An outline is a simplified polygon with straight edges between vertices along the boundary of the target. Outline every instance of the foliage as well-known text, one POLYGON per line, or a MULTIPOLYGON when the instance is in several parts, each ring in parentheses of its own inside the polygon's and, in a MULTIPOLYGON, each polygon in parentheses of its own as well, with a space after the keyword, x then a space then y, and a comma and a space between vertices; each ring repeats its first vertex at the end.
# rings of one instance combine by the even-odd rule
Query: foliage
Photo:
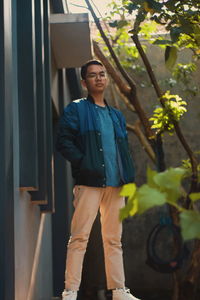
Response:
MULTIPOLYGON (((121 65, 127 69, 133 69, 135 64, 138 66, 136 71, 141 71, 142 67, 139 68, 139 64, 136 63, 139 56, 136 46, 130 42, 130 33, 129 31, 132 25, 132 18, 130 18, 130 14, 127 10, 127 6, 129 2, 128 0, 122 0, 117 2, 112 0, 109 5, 110 11, 107 16, 104 20, 109 26, 110 30, 107 31, 107 35, 110 39, 112 43, 112 47, 119 58, 121 65)), ((145 23, 141 25, 141 33, 145 39, 151 39, 151 34, 155 32, 157 27, 156 22, 150 21, 152 22, 145 23)), ((143 44, 143 49, 146 50, 146 48, 143 44)))
MULTIPOLYGON (((155 171, 148 168, 147 171, 147 183, 137 188, 135 184, 128 184, 123 186, 121 193, 122 196, 128 197, 127 204, 120 212, 120 219, 123 220, 129 216, 133 216, 137 214, 141 214, 145 212, 149 209, 156 206, 160 206, 166 203, 172 205, 178 209, 180 218, 180 224, 182 235, 185 240, 188 240, 196 238, 200 238, 200 216, 199 212, 195 211, 191 209, 187 210, 182 207, 179 203, 179 199, 187 196, 182 186, 182 181, 185 177, 187 173, 185 169, 181 168, 170 168, 163 172, 158 173, 155 171)), ((200 198, 200 193, 191 193, 190 197, 193 203, 197 202, 200 198)))
MULTIPOLYGON (((187 173, 187 175, 189 178, 192 174, 192 170, 191 163, 189 159, 184 159, 186 160, 182 160, 182 166, 180 167, 184 168, 187 173)), ((200 165, 199 163, 197 167, 198 175, 198 183, 200 183, 200 165)), ((195 152, 195 155, 198 157, 200 154, 200 152, 195 152)))
MULTIPOLYGON (((194 59, 200 58, 200 4, 198 1, 170 0, 166 1, 144 0, 128 0, 124 1, 122 0, 122 4, 127 10, 129 14, 132 14, 135 19, 133 29, 129 32, 133 34, 138 33, 144 38, 149 39, 151 32, 150 27, 155 27, 153 32, 156 32, 155 28, 161 31, 166 34, 158 35, 153 38, 153 44, 158 45, 165 49, 165 59, 166 67, 172 72, 176 64, 178 53, 180 50, 187 48, 192 50, 194 59), (155 23, 159 26, 156 28, 155 23), (143 30, 146 29, 147 33, 143 30)), ((190 89, 187 84, 183 90, 194 95, 195 95, 198 89, 194 86, 190 89)))
POLYGON ((185 93, 186 96, 191 97, 192 95, 192 97, 196 96, 199 91, 199 88, 194 84, 193 79, 193 74, 196 70, 197 69, 196 64, 191 62, 192 63, 184 64, 180 64, 182 63, 177 64, 172 73, 173 79, 175 80, 175 84, 179 84, 180 88, 181 86, 182 93, 185 93))
POLYGON ((188 84, 191 80, 192 75, 195 70, 196 72, 196 65, 194 63, 182 64, 180 62, 174 70, 173 73, 174 78, 178 80, 178 81, 182 81, 184 84, 188 84))
MULTIPOLYGON (((192 50, 195 57, 198 58, 200 57, 200 5, 199 1, 191 0, 187 1, 183 0, 154 1, 156 0, 131 0, 126 2, 125 6, 129 12, 136 14, 136 19, 133 32, 139 33, 141 29, 141 25, 143 21, 149 19, 155 22, 161 26, 159 27, 164 27, 165 32, 169 34, 169 39, 162 38, 156 39, 153 43, 162 45, 166 44, 166 46, 170 47, 177 47, 180 49, 184 48, 188 48, 192 50)), ((169 51, 169 48, 166 48, 166 51, 169 51)))
POLYGON ((197 68, 196 64, 193 62, 189 62, 191 63, 178 63, 173 69, 171 75, 171 77, 166 76, 165 80, 160 80, 159 83, 165 87, 168 86, 170 89, 178 87, 181 92, 181 95, 185 98, 187 98, 187 101, 194 99, 194 98, 199 92, 200 91, 199 86, 196 85, 194 79, 194 72, 196 72, 197 68))
MULTIPOLYGON (((189 90, 189 87, 193 73, 196 70, 195 59, 200 58, 200 13, 200 4, 193 0, 186 1, 174 0, 159 1, 151 0, 122 0, 117 2, 113 0, 110 5, 111 13, 107 17, 106 22, 110 25, 110 30, 107 34, 111 41, 113 48, 121 63, 125 68, 132 69, 134 65, 138 65, 137 60, 139 56, 136 48, 130 40, 130 35, 139 34, 141 39, 142 38, 165 49, 165 63, 167 68, 171 71, 173 84, 182 83, 183 91, 189 90), (192 50, 193 57, 193 61, 187 64, 176 64, 179 52, 186 48, 192 50), (163 34, 155 34, 160 31, 163 34), (131 23, 134 18, 134 24, 131 23)), ((191 175, 191 165, 187 168, 171 168, 161 173, 148 169, 147 172, 147 183, 138 188, 135 184, 125 185, 122 190, 122 195, 128 197, 127 205, 121 211, 120 215, 121 219, 143 213, 150 208, 167 203, 176 207, 180 213, 180 224, 184 239, 200 238, 200 228, 196 226, 200 220, 200 213, 191 209, 187 210, 180 206, 179 199, 188 197, 181 185, 183 178, 187 175, 191 175)), ((163 105, 155 108, 153 116, 149 119, 154 122, 152 126, 158 134, 166 131, 171 134, 174 130, 174 121, 178 122, 186 111, 186 102, 179 96, 167 91, 162 97, 161 101, 163 105)), ((190 195, 193 207, 199 199, 199 193, 195 194, 190 195)), ((195 87, 190 91, 195 93, 195 87)), ((190 164, 189 159, 186 163, 190 164)))
POLYGON ((173 133, 174 128, 173 121, 179 121, 183 114, 187 111, 185 107, 187 104, 186 102, 182 100, 182 98, 177 95, 171 95, 169 91, 167 91, 163 96, 164 103, 164 107, 159 107, 154 110, 153 116, 149 119, 154 122, 153 123, 152 128, 156 129, 158 134, 159 133, 164 133, 162 132, 166 131, 170 133, 173 133))
POLYGON ((117 55, 120 59, 120 61, 123 67, 128 68, 132 68, 138 58, 139 55, 137 50, 135 46, 129 43, 129 39, 130 37, 127 30, 127 27, 130 27, 130 22, 123 23, 119 22, 122 21, 121 19, 120 21, 115 21, 111 23, 110 21, 109 25, 111 26, 112 30, 112 39, 111 37, 112 45, 113 49, 117 55), (123 27, 121 27, 121 24, 123 24, 123 27))
POLYGON ((200 226, 199 228, 200 220, 200 216, 199 212, 190 210, 189 210, 182 212, 180 215, 180 223, 182 231, 182 235, 185 240, 188 240, 198 238, 200 239, 200 226))
POLYGON ((177 47, 173 46, 166 46, 165 57, 165 63, 167 68, 171 71, 172 71, 177 59, 177 47))
MULTIPOLYGON (((110 12, 105 20, 111 28, 111 30, 108 35, 112 41, 113 48, 117 54, 123 67, 139 75, 142 70, 137 61, 139 56, 136 48, 130 39, 130 33, 139 33, 141 37, 149 43, 151 43, 165 49, 165 60, 166 66, 172 74, 170 78, 166 78, 162 83, 168 84, 168 88, 174 87, 179 83, 183 96, 189 99, 197 95, 199 88, 191 80, 196 68, 194 58, 198 58, 200 54, 196 53, 199 46, 196 41, 200 40, 198 31, 200 18, 196 16, 200 10, 200 5, 194 1, 169 1, 119 0, 117 1, 111 1, 109 6, 110 12), (182 64, 176 64, 179 52, 187 47, 193 50, 193 62, 182 64), (192 34, 195 34, 196 40, 191 43, 192 34), (188 31, 188 23, 191 23, 190 28, 188 31), (134 18, 134 25, 131 23, 134 18), (129 30, 132 26, 133 30, 129 30)), ((148 86, 147 82, 143 82, 140 86, 144 87, 148 86)), ((143 48, 146 52, 146 48, 143 44, 143 48)))

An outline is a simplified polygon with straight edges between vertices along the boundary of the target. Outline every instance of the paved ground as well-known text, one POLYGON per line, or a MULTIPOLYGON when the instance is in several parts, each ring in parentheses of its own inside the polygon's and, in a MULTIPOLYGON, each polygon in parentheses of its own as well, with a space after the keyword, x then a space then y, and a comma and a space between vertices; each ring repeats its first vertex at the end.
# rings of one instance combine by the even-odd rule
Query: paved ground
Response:
MULTIPOLYGON (((84 294, 80 295, 79 296, 77 300, 112 300, 112 295, 109 291, 105 296, 105 291, 103 290, 99 291, 98 290, 98 294, 88 294, 90 293, 83 295, 84 294)), ((158 294, 150 295, 142 295, 142 298, 140 295, 136 295, 134 296, 140 297, 141 300, 171 300, 171 296, 169 293, 167 296, 165 292, 165 294, 161 293, 160 292, 158 296, 158 294)), ((52 297, 52 299, 50 300, 61 300, 61 298, 57 297, 52 297)))

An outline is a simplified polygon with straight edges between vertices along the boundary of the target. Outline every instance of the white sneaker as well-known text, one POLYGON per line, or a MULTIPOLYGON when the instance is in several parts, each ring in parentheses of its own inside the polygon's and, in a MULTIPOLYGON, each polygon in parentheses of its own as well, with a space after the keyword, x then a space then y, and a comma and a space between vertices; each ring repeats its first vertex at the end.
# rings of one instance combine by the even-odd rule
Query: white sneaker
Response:
POLYGON ((130 290, 126 288, 117 288, 119 289, 114 289, 113 292, 113 300, 141 300, 137 298, 130 294, 130 290))
POLYGON ((62 294, 62 300, 76 300, 77 298, 77 291, 68 291, 64 290, 62 294))

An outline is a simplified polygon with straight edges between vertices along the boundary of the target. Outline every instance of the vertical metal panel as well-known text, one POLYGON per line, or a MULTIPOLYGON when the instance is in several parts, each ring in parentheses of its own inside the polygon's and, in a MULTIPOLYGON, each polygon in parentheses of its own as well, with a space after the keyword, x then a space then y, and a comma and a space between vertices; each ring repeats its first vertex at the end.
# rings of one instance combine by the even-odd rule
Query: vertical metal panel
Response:
POLYGON ((0 156, 0 231, 1 240, 0 245, 0 299, 9 300, 14 300, 14 196, 13 173, 13 129, 12 118, 13 114, 12 99, 12 52, 12 29, 12 11, 11 0, 0 1, 0 81, 0 156))
MULTIPOLYGON (((60 296, 64 288, 64 275, 65 271, 66 249, 66 245, 70 235, 70 226, 71 218, 73 210, 72 203, 73 196, 72 192, 73 188, 73 179, 71 173, 71 168, 70 163, 65 160, 60 153, 55 150, 54 156, 55 166, 55 213, 52 217, 53 257, 54 288, 54 296, 60 296)), ((68 81, 66 77, 66 73, 64 69, 59 71, 59 108, 60 114, 62 113, 64 108, 71 100, 71 96, 67 87, 68 81)), ((54 126, 54 140, 56 141, 57 136, 58 124, 58 119, 54 126)), ((77 91, 79 87, 74 85, 74 89, 77 91)), ((79 98, 80 94, 76 97, 79 98)))
POLYGON ((37 127, 38 149, 38 191, 31 192, 31 197, 32 201, 38 204, 43 204, 47 203, 47 171, 46 173, 47 165, 47 158, 46 160, 47 152, 47 146, 45 136, 46 138, 46 119, 45 86, 45 77, 44 54, 44 24, 43 0, 36 0, 35 3, 35 34, 36 40, 35 38, 36 56, 36 92, 37 114, 37 127))
POLYGON ((78 99, 80 96, 82 91, 80 81, 80 79, 78 79, 80 76, 77 71, 77 69, 73 68, 70 68, 66 69, 66 74, 68 83, 71 96, 72 100, 78 99))
POLYGON ((51 79, 50 56, 50 45, 49 10, 49 0, 43 0, 44 6, 44 54, 45 76, 45 94, 46 116, 46 136, 43 138, 46 138, 47 152, 46 160, 47 184, 47 191, 48 205, 41 205, 41 210, 43 211, 54 212, 54 190, 53 167, 53 132, 52 125, 53 119, 52 110, 51 87, 50 81, 51 79))
MULTIPOLYGON (((55 168, 55 214, 52 215, 52 230, 53 264, 53 273, 54 275, 53 280, 54 292, 54 296, 60 296, 64 288, 64 276, 65 272, 66 252, 66 247, 70 234, 70 225, 73 208, 72 207, 72 201, 73 197, 72 193, 73 181, 71 174, 71 167, 61 155, 56 150, 54 154, 55 168)), ((55 124, 54 131, 54 137, 56 141, 57 128, 57 124, 55 124)))
POLYGON ((34 0, 17 0, 17 13, 18 57, 18 81, 19 103, 19 116, 20 138, 20 186, 29 190, 36 190, 38 187, 38 177, 37 140, 36 95, 36 84, 35 61, 35 50, 34 7, 34 0))

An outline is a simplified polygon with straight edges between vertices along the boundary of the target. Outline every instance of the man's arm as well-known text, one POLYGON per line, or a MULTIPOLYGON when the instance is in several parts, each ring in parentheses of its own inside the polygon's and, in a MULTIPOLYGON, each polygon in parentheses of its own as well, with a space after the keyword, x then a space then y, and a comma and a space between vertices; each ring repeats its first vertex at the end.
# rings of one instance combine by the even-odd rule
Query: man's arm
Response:
POLYGON ((83 154, 77 146, 76 144, 76 140, 79 132, 79 122, 78 115, 76 107, 76 104, 72 102, 65 109, 62 116, 61 117, 59 123, 59 128, 57 137, 56 148, 67 160, 75 164, 80 162, 83 157, 83 154))

